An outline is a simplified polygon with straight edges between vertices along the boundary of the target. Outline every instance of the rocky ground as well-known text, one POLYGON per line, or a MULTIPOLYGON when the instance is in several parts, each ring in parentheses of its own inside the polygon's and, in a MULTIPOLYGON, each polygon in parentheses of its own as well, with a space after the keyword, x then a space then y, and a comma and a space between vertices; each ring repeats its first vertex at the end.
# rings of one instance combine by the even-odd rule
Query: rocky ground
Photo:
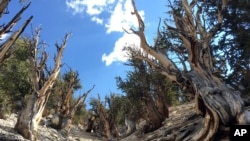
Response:
MULTIPOLYGON (((191 123, 197 123, 201 121, 201 118, 195 114, 195 105, 192 101, 191 103, 185 103, 187 104, 171 107, 169 108, 170 114, 170 118, 166 119, 161 128, 153 132, 138 136, 137 136, 136 132, 130 136, 123 139, 118 139, 116 140, 129 141, 146 141, 146 140, 150 141, 155 140, 155 141, 166 140, 171 140, 172 136, 167 136, 171 133, 175 131, 174 130, 178 128, 180 129, 184 129, 187 127, 185 126, 190 126, 190 121, 196 121, 191 123)), ((39 126, 38 132, 39 134, 39 140, 42 141, 102 141, 106 139, 104 138, 98 137, 96 134, 92 133, 88 133, 79 127, 75 126, 72 127, 69 136, 67 136, 50 127, 39 126)), ((4 120, 0 119, 0 141, 28 141, 25 139, 20 135, 15 132, 14 128, 15 122, 16 124, 17 115, 13 114, 12 114, 6 119, 8 120, 4 120)))
POLYGON ((193 102, 189 103, 187 103, 182 105, 170 107, 169 110, 169 118, 168 118, 163 122, 163 126, 157 130, 146 134, 141 135, 137 135, 137 133, 136 132, 131 135, 130 136, 120 140, 123 141, 168 141, 175 140, 175 137, 173 136, 169 136, 169 134, 173 135, 173 131, 174 133, 176 129, 185 129, 190 123, 190 121, 200 122, 201 121, 201 117, 197 116, 196 112, 195 111, 195 103, 193 102))
MULTIPOLYGON (((73 126, 70 132, 69 136, 67 136, 60 132, 52 128, 43 126, 39 126, 38 131, 39 137, 38 137, 40 141, 98 141, 105 140, 104 138, 98 137, 94 134, 88 133, 79 127, 73 126)), ((22 136, 15 132, 14 127, 17 119, 17 115, 15 114, 11 114, 6 120, 0 119, 0 141, 28 141, 28 140, 23 138, 22 136)))

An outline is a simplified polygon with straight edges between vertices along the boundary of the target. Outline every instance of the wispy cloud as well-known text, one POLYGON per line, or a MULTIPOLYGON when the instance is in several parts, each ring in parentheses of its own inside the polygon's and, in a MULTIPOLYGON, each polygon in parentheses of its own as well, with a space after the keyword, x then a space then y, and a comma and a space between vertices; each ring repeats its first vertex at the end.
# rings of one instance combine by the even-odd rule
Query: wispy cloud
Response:
POLYGON ((72 9, 74 14, 86 12, 89 15, 98 15, 103 12, 106 7, 113 4, 116 1, 114 0, 67 0, 66 3, 67 7, 71 9, 72 9))
MULTIPOLYGON (((69 8, 73 10, 73 14, 81 13, 85 13, 91 16, 91 20, 96 23, 102 25, 106 28, 106 34, 110 34, 114 32, 119 32, 124 34, 114 43, 114 48, 112 52, 108 53, 108 56, 105 52, 102 57, 102 60, 107 66, 112 64, 112 63, 116 61, 120 61, 124 62, 128 59, 126 56, 126 52, 122 50, 126 46, 130 45, 135 46, 135 47, 139 45, 139 39, 136 35, 130 34, 125 33, 123 29, 129 30, 132 26, 132 28, 137 28, 138 24, 137 20, 135 16, 130 13, 134 11, 133 10, 131 0, 76 0, 66 0, 66 4, 69 8), (105 12, 109 13, 109 17, 106 19, 101 18, 101 14, 105 12)), ((139 11, 139 13, 142 17, 143 21, 144 19, 144 11, 139 11)))
POLYGON ((100 18, 95 16, 91 18, 92 21, 97 23, 98 24, 102 25, 103 24, 103 20, 100 18))

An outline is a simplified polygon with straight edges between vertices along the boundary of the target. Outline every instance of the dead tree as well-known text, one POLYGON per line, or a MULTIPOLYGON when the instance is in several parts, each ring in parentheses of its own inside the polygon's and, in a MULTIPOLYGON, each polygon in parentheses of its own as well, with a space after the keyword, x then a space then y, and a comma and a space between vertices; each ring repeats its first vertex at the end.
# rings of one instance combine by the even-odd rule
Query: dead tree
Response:
MULTIPOLYGON (((189 71, 181 71, 174 62, 174 61, 170 59, 166 53, 165 54, 157 50, 156 48, 149 45, 144 34, 145 26, 135 6, 134 0, 132 2, 134 9, 133 13, 138 20, 139 26, 138 30, 132 29, 130 30, 139 37, 141 42, 140 44, 140 48, 147 53, 152 56, 161 63, 161 67, 151 58, 140 56, 137 57, 147 61, 156 68, 161 69, 162 74, 171 80, 186 88, 195 95, 195 99, 197 111, 199 113, 203 116, 203 125, 201 130, 190 134, 182 139, 180 140, 212 140, 216 137, 216 133, 224 126, 238 123, 242 124, 247 123, 247 113, 243 108, 243 102, 238 92, 233 89, 228 87, 223 81, 214 74, 215 72, 213 60, 213 56, 211 52, 210 44, 211 40, 222 25, 223 19, 223 12, 229 0, 222 0, 218 3, 217 22, 212 28, 208 29, 201 20, 202 19, 201 15, 202 7, 197 5, 197 0, 193 0, 189 5, 188 0, 182 0, 182 4, 184 11, 183 15, 175 13, 175 10, 172 6, 172 14, 175 22, 175 26, 171 26, 166 23, 167 29, 176 33, 182 42, 187 52, 186 54, 188 57, 187 63, 191 66, 189 71), (195 14, 191 13, 195 10, 195 14)), ((161 37, 157 37, 156 42, 157 40, 161 37)))
POLYGON ((34 39, 27 39, 26 43, 30 49, 29 61, 30 61, 32 69, 32 74, 31 78, 33 85, 33 91, 23 111, 21 112, 19 117, 15 126, 15 130, 19 133, 25 138, 32 140, 36 140, 37 138, 37 129, 40 121, 42 117, 42 114, 51 93, 51 90, 57 77, 60 72, 61 64, 62 57, 64 49, 66 46, 67 41, 69 37, 69 34, 66 34, 63 41, 62 45, 57 44, 55 45, 57 49, 57 54, 54 59, 54 66, 52 70, 48 69, 46 64, 48 59, 48 55, 47 52, 43 51, 39 55, 39 36, 40 30, 36 30, 36 35, 32 38, 34 39))
MULTIPOLYGON (((30 22, 31 22, 32 18, 32 17, 33 16, 29 17, 23 25, 9 37, 8 38, 7 40, 0 45, 0 63, 1 63, 10 56, 13 52, 11 52, 9 51, 11 47, 18 38, 22 33, 30 22)), ((6 24, 4 24, 0 26, 0 37, 6 36, 5 35, 10 33, 12 29, 18 22, 21 18, 22 13, 28 8, 30 4, 29 4, 25 6, 6 24)), ((4 13, 5 14, 6 11, 5 11, 10 1, 11 0, 2 0, 0 3, 0 19, 4 13)))
POLYGON ((66 133, 69 133, 72 123, 71 124, 73 117, 74 119, 75 113, 77 109, 86 99, 89 93, 93 90, 95 86, 94 86, 85 93, 79 96, 77 100, 72 104, 70 104, 70 101, 73 95, 73 85, 75 81, 76 78, 77 80, 77 76, 74 76, 70 78, 69 83, 68 81, 64 89, 60 91, 61 95, 60 107, 59 107, 57 115, 58 113, 59 117, 59 124, 57 125, 53 125, 55 129, 56 128, 62 130, 66 133))

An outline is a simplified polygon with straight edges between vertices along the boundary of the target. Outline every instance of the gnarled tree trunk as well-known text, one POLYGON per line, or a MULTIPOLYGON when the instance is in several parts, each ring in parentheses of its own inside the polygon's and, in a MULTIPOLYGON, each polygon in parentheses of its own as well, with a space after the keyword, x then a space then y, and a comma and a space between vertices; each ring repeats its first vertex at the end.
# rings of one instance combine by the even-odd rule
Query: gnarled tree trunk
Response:
MULTIPOLYGON (((197 131, 182 138, 182 140, 201 140, 203 141, 212 140, 216 137, 216 133, 221 130, 221 127, 238 123, 242 124, 249 123, 248 118, 248 112, 243 110, 243 102, 238 92, 237 92, 232 88, 230 88, 216 76, 213 64, 213 55, 211 54, 210 41, 222 25, 223 17, 223 12, 227 4, 228 0, 223 0, 218 3, 217 24, 216 24, 208 30, 201 20, 200 16, 202 9, 202 7, 198 5, 196 0, 194 0, 189 4, 187 0, 182 0, 183 13, 175 13, 175 8, 171 6, 175 24, 174 28, 166 23, 167 28, 178 35, 186 50, 185 55, 188 56, 187 62, 189 63, 190 71, 181 71, 174 62, 169 58, 167 54, 159 51, 156 43, 154 47, 149 46, 144 35, 144 30, 145 26, 135 6, 134 0, 131 1, 135 9, 133 13, 137 17, 139 25, 138 31, 131 29, 134 34, 138 35, 141 41, 140 47, 147 53, 152 56, 161 63, 161 67, 153 60, 145 56, 139 56, 138 58, 144 59, 156 68, 162 71, 162 73, 171 80, 188 89, 190 93, 194 93, 195 97, 197 112, 203 116, 203 125, 201 130, 197 131), (194 10, 196 5, 197 10, 194 10), (193 11, 197 13, 192 14, 193 11)), ((160 32, 155 42, 162 39, 160 32)), ((176 51, 178 53, 184 53, 176 51)))
POLYGON ((66 96, 63 102, 61 106, 61 108, 62 108, 58 114, 59 114, 59 123, 55 128, 59 129, 63 131, 68 134, 72 125, 72 119, 74 118, 76 110, 77 110, 78 106, 80 106, 80 103, 85 101, 88 95, 94 88, 94 85, 92 88, 85 93, 80 96, 73 105, 70 105, 70 97, 71 97, 73 93, 70 92, 66 94, 71 96, 66 96), (67 107, 68 108, 63 108, 63 107, 67 107))
POLYGON ((147 120, 146 118, 147 123, 143 128, 138 130, 142 130, 138 132, 143 132, 145 133, 150 132, 157 129, 162 126, 162 122, 168 117, 168 113, 165 112, 166 109, 162 107, 159 107, 162 101, 157 101, 158 105, 156 105, 156 101, 154 101, 150 95, 144 98, 143 99, 147 113, 147 120))
POLYGON ((42 57, 38 60, 37 55, 38 47, 39 35, 39 31, 41 30, 37 30, 37 33, 33 40, 27 40, 27 45, 29 45, 31 53, 30 56, 30 61, 32 65, 33 71, 32 77, 33 87, 33 91, 29 100, 23 111, 21 112, 19 117, 15 126, 15 130, 19 133, 25 138, 32 140, 36 140, 37 138, 37 128, 40 121, 42 117, 42 114, 47 102, 49 97, 51 93, 51 90, 58 75, 60 71, 62 54, 67 42, 69 36, 67 33, 64 39, 63 43, 61 46, 57 44, 56 43, 57 50, 57 54, 55 57, 55 63, 54 67, 52 71, 49 71, 46 67, 46 63, 48 56, 46 52, 42 52, 42 57))
MULTIPOLYGON (((157 86, 149 86, 153 84, 148 84, 148 80, 146 77, 142 77, 144 78, 141 78, 144 85, 148 85, 148 87, 154 87, 155 91, 153 96, 150 91, 144 91, 142 95, 143 95, 142 100, 145 106, 146 111, 147 113, 146 124, 142 129, 138 129, 138 132, 145 133, 153 131, 157 129, 162 126, 162 122, 169 116, 168 108, 165 102, 165 95, 161 87, 157 86)), ((150 64, 149 65, 151 68, 150 64)), ((154 83, 153 85, 155 85, 154 83)))

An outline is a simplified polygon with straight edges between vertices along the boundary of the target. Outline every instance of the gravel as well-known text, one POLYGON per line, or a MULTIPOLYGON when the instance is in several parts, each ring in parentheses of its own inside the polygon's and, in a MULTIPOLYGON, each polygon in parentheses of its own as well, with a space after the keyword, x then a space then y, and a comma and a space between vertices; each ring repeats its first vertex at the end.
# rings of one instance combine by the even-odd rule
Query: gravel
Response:
MULTIPOLYGON (((95 134, 88 133, 79 127, 75 126, 72 127, 69 135, 68 136, 57 130, 49 127, 43 126, 39 126, 38 129, 38 140, 41 141, 99 141, 104 140, 104 139, 95 136, 95 134)), ((10 114, 6 120, 0 119, 0 141, 30 141, 24 138, 14 130, 14 127, 16 123, 17 119, 17 115, 15 114, 10 114)))

